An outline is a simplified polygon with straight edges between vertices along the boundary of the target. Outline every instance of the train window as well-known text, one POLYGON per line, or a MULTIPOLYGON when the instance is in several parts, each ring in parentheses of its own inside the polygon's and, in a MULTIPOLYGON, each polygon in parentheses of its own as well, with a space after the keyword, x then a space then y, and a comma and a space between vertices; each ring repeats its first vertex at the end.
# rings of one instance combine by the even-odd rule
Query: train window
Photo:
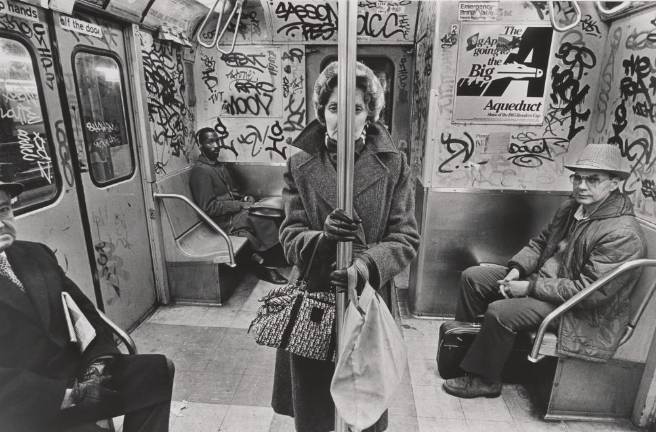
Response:
POLYGON ((48 204, 56 199, 62 186, 54 157, 53 143, 47 128, 47 119, 42 100, 35 62, 26 45, 15 39, 0 37, 0 112, 0 180, 21 182, 25 188, 14 207, 18 214, 48 204))
POLYGON ((103 186, 120 181, 131 176, 135 168, 134 156, 128 136, 128 127, 125 110, 122 75, 120 65, 116 59, 108 54, 83 51, 79 51, 74 54, 74 69, 87 156, 92 181, 98 186, 103 186))
MULTIPOLYGON (((391 133, 392 127, 393 97, 394 69, 394 64, 392 60, 386 57, 372 56, 358 56, 357 60, 369 67, 379 79, 384 89, 385 102, 385 106, 380 114, 380 122, 384 124, 391 133)), ((328 56, 321 62, 321 71, 332 61, 337 61, 337 56, 328 56)))

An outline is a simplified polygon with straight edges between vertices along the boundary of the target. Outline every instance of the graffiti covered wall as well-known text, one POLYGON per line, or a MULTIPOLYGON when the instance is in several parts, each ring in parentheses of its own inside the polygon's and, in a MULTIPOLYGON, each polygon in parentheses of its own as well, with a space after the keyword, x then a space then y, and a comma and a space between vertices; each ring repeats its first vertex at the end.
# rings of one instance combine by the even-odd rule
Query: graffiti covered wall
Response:
POLYGON ((167 42, 154 40, 152 34, 140 30, 139 35, 141 44, 145 83, 147 94, 147 108, 152 142, 154 167, 157 178, 177 171, 189 165, 196 157, 198 150, 194 142, 195 118, 193 109, 189 106, 185 76, 182 49, 178 46, 167 42))
POLYGON ((222 54, 218 50, 201 48, 198 53, 194 71, 195 75, 199 127, 211 126, 219 133, 221 150, 220 159, 225 161, 283 163, 295 150, 290 145, 306 123, 305 78, 305 51, 303 45, 260 45, 256 46, 237 46, 231 54, 222 54))
POLYGON ((631 171, 631 176, 623 183, 622 188, 632 198, 637 216, 656 224, 656 155, 654 151, 654 123, 656 119, 656 22, 655 15, 656 9, 651 8, 636 14, 613 22, 609 32, 607 48, 600 62, 602 68, 599 89, 593 110, 590 139, 594 142, 607 142, 618 145, 631 171))
MULTIPOLYGON (((411 106, 411 117, 412 125, 411 140, 412 144, 411 149, 410 165, 413 173, 416 177, 423 181, 424 175, 424 161, 426 157, 426 143, 432 78, 433 46, 435 35, 435 27, 437 2, 421 2, 420 5, 415 48, 415 68, 413 84, 413 92, 414 97, 411 106)), ((453 82, 453 76, 440 81, 441 85, 448 85, 453 82)))
MULTIPOLYGON (((591 126, 591 115, 598 78, 601 70, 601 60, 596 53, 603 52, 607 34, 607 26, 599 20, 593 2, 581 3, 583 18, 578 26, 564 33, 554 32, 547 75, 544 102, 544 120, 541 125, 460 123, 452 124, 459 44, 478 45, 483 49, 500 49, 496 43, 503 38, 491 38, 487 47, 484 41, 472 41, 473 34, 461 39, 463 23, 469 25, 472 19, 463 16, 458 2, 439 3, 439 21, 436 39, 440 39, 440 46, 435 48, 439 69, 433 72, 433 88, 438 90, 437 107, 430 107, 437 112, 437 127, 428 133, 428 140, 435 154, 432 160, 430 183, 431 188, 464 188, 534 190, 570 190, 568 176, 563 167, 563 162, 586 144, 591 126)), ((546 2, 502 2, 492 17, 483 15, 479 26, 506 24, 511 33, 521 26, 550 24, 546 2)), ((567 4, 558 1, 556 11, 563 23, 571 19, 573 12, 567 4)), ((506 49, 514 50, 513 40, 508 39, 506 49)), ((531 65, 530 51, 522 67, 531 65)))

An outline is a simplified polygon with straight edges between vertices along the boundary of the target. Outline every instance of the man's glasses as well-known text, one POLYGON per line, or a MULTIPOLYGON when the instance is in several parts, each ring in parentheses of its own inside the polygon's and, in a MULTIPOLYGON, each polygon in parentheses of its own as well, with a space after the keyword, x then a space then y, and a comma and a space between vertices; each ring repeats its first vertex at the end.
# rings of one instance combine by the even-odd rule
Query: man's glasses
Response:
POLYGON ((588 187, 594 188, 603 182, 610 179, 608 178, 601 179, 596 175, 584 176, 577 174, 573 174, 569 176, 569 178, 572 184, 576 186, 580 185, 582 181, 585 181, 588 187))

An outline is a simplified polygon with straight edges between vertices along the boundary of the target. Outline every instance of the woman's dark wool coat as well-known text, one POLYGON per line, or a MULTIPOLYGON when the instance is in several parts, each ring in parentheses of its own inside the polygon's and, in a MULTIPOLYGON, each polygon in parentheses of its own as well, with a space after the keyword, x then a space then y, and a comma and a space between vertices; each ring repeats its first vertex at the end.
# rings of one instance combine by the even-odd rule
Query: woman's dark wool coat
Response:
MULTIPOLYGON (((355 162, 353 194, 354 214, 364 222, 358 236, 360 244, 354 244, 354 251, 370 262, 373 273, 370 279, 383 296, 388 299, 390 286, 394 276, 401 272, 414 259, 420 241, 414 211, 414 192, 411 186, 410 171, 403 154, 395 147, 389 134, 383 126, 377 123, 368 128, 366 145, 355 162)), ((314 246, 322 231, 325 219, 337 206, 337 185, 336 171, 326 153, 324 144, 325 128, 316 120, 307 126, 293 144, 303 150, 288 159, 283 196, 285 207, 285 217, 280 230, 280 238, 287 260, 295 265, 290 279, 296 279, 308 261, 314 246)), ((334 406, 329 391, 330 382, 334 369, 333 362, 308 360, 279 351, 277 356, 272 406, 279 414, 294 415, 297 432, 321 432, 333 430, 334 406)), ((310 290, 328 290, 329 275, 335 255, 324 255, 316 257, 307 283, 310 290)), ((370 431, 386 430, 386 416, 383 417, 370 431)))

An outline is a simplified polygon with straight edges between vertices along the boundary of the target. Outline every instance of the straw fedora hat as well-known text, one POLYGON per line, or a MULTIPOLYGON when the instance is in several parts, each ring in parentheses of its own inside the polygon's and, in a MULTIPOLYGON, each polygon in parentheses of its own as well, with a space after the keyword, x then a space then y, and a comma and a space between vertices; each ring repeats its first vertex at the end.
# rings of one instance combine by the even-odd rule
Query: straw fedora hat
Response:
POLYGON ((611 144, 603 144, 588 144, 574 164, 564 164, 565 168, 572 170, 582 169, 589 170, 604 171, 615 175, 623 179, 627 178, 631 174, 625 161, 622 157, 619 147, 611 144))
POLYGON ((22 184, 20 183, 5 182, 0 180, 0 191, 4 191, 8 193, 9 194, 11 198, 13 198, 20 194, 23 190, 24 189, 22 184))

